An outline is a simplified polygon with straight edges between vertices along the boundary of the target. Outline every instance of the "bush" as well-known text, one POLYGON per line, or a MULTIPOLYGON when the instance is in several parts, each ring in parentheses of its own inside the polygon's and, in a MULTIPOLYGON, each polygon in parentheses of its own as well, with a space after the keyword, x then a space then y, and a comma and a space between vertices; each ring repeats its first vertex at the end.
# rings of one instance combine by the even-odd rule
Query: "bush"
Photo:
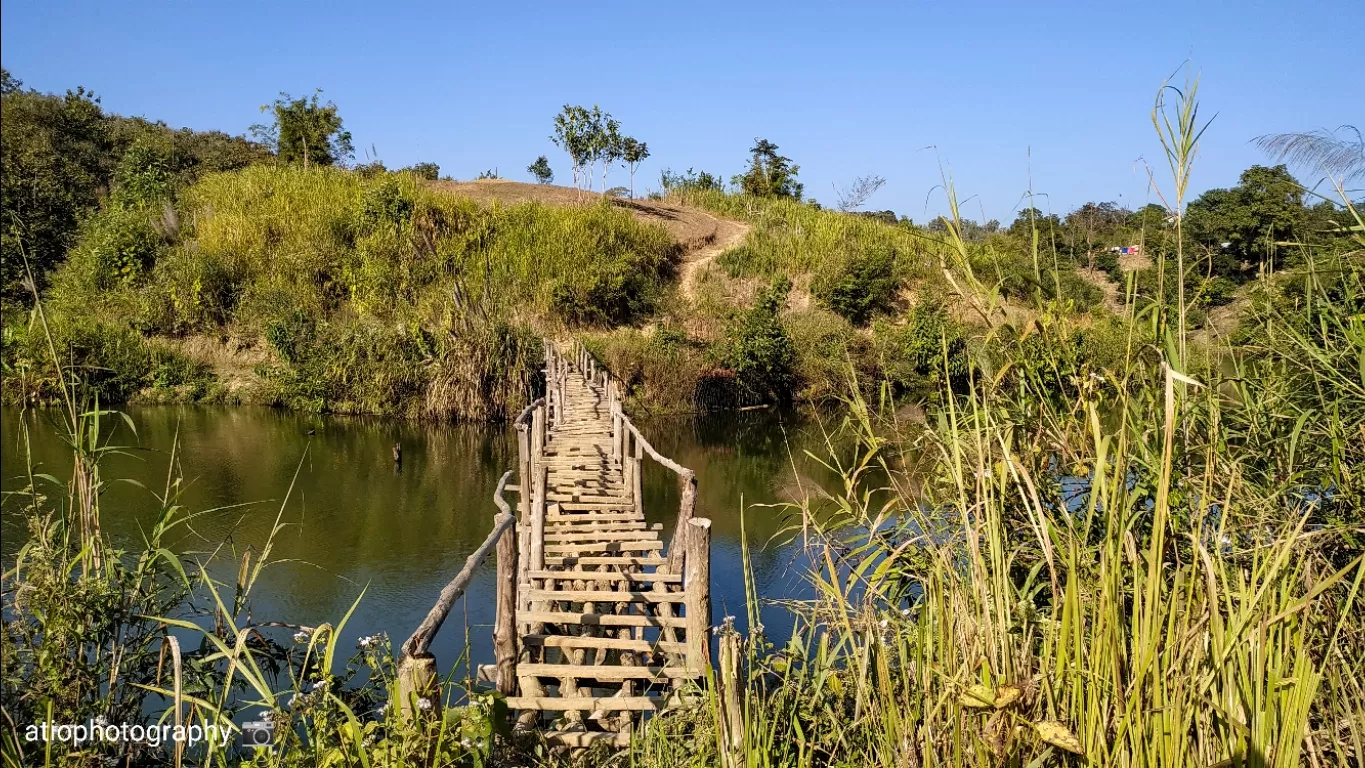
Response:
POLYGON ((780 277, 760 293, 752 307, 734 318, 723 341, 718 345, 718 357, 721 365, 735 372, 740 385, 752 395, 768 400, 786 403, 791 400, 799 382, 796 374, 797 352, 780 319, 780 314, 791 288, 790 280, 780 277))
POLYGON ((935 400, 943 392, 945 373, 954 389, 958 389, 966 382, 971 367, 964 328, 949 317, 943 303, 933 299, 924 299, 911 309, 903 326, 880 324, 874 329, 874 340, 885 378, 897 392, 911 394, 935 400))
POLYGON ((888 247, 876 247, 871 250, 853 255, 837 273, 817 280, 813 286, 813 293, 820 302, 853 324, 859 326, 865 325, 874 314, 887 311, 892 308, 899 282, 895 279, 896 251, 888 247))
MULTIPOLYGON (((75 372, 101 403, 125 402, 151 388, 171 394, 172 399, 191 400, 202 398, 208 391, 212 378, 207 368, 175 352, 150 344, 130 327, 88 319, 66 319, 52 327, 53 341, 66 367, 75 372)), ((7 328, 5 351, 5 402, 14 403, 33 398, 50 402, 61 398, 60 384, 55 374, 46 337, 41 326, 7 328)))

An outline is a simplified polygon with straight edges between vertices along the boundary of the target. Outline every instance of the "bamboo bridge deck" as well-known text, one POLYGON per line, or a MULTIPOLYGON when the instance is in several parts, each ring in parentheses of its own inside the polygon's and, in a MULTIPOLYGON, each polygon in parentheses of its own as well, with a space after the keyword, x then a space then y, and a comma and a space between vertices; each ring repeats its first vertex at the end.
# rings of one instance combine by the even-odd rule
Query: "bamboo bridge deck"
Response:
POLYGON ((702 681, 710 664, 710 520, 695 518, 696 474, 656 452, 621 408, 620 386, 577 342, 563 347, 546 341, 545 394, 516 418, 519 452, 516 486, 504 475, 494 499, 500 510, 493 532, 446 589, 429 617, 403 647, 403 664, 427 663, 426 674, 404 676, 405 689, 421 694, 422 685, 436 678, 428 643, 481 560, 497 546, 497 615, 494 631, 496 664, 481 670, 481 676, 498 685, 521 728, 546 727, 549 741, 578 748, 602 740, 624 745, 642 713, 662 711, 685 702, 690 685, 702 681), (664 543, 660 525, 646 522, 641 474, 647 457, 673 472, 679 482, 681 502, 672 541, 664 543), (504 499, 504 491, 515 491, 519 499, 515 513, 504 499))

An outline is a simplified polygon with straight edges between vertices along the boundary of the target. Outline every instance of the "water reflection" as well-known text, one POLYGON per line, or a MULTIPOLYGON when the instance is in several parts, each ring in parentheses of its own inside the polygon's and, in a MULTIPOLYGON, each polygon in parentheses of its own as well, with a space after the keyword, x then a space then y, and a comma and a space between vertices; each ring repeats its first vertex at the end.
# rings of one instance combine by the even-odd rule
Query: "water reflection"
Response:
MULTIPOLYGON (((504 425, 435 425, 290 413, 261 408, 139 407, 128 410, 137 434, 120 426, 112 442, 131 447, 127 454, 109 457, 103 476, 140 483, 111 483, 102 500, 104 527, 120 547, 138 547, 158 507, 152 493, 165 487, 173 445, 185 484, 180 502, 188 511, 203 512, 172 546, 177 552, 199 556, 215 551, 226 578, 247 549, 258 556, 278 518, 287 525, 274 539, 273 559, 255 588, 253 617, 309 624, 339 620, 364 588, 366 594, 345 632, 356 637, 386 631, 398 644, 418 624, 443 586, 490 529, 495 510, 490 499, 501 473, 516 464, 515 434, 504 425)), ((745 614, 740 538, 740 503, 750 505, 746 520, 757 585, 765 597, 786 598, 804 594, 795 550, 768 542, 786 525, 778 509, 766 506, 789 499, 798 473, 807 480, 830 480, 803 450, 824 450, 821 435, 779 414, 724 415, 710 420, 672 419, 639 424, 659 451, 696 470, 699 483, 698 514, 712 518, 714 617, 745 614)), ((35 470, 62 479, 70 476, 70 459, 52 414, 3 409, 3 489, 13 491, 27 484, 21 423, 28 427, 35 470)), ((492 566, 483 569, 432 648, 444 665, 452 664, 466 648, 462 622, 468 620, 473 663, 491 660, 492 566)), ((670 536, 680 496, 672 473, 649 465, 644 476, 647 515, 670 536)), ((0 554, 8 568, 26 534, 21 505, 11 496, 0 516, 0 554)), ((771 631, 787 624, 778 608, 763 615, 771 631)), ((63 492, 48 485, 44 492, 57 499, 63 492)))

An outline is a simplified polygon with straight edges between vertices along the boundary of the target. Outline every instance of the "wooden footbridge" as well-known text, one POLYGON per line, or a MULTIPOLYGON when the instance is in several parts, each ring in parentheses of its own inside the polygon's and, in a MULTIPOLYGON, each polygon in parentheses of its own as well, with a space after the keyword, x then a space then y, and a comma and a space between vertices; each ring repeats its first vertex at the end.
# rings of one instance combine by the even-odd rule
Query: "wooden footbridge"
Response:
POLYGON ((548 739, 569 746, 585 746, 600 739, 623 745, 640 716, 684 704, 710 666, 710 520, 695 518, 696 474, 658 453, 621 409, 620 384, 577 342, 561 345, 545 342, 545 395, 528 406, 515 421, 519 450, 516 485, 509 484, 513 470, 504 475, 493 500, 500 510, 491 534, 472 555, 402 650, 400 665, 401 694, 407 707, 418 697, 438 702, 436 663, 428 650, 431 640, 478 567, 495 547, 497 554, 497 614, 494 630, 496 664, 481 668, 480 676, 497 685, 522 728, 548 727, 548 739), (647 458, 675 474, 682 498, 671 542, 663 542, 660 525, 645 520, 641 475, 647 458), (515 512, 504 497, 508 491, 517 493, 515 512))

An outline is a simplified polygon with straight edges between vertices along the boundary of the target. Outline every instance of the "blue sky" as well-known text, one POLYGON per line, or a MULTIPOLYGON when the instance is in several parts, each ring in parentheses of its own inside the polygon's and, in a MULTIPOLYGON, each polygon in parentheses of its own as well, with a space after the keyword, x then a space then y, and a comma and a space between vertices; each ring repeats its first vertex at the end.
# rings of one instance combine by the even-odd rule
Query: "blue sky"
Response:
POLYGON ((637 177, 637 188, 656 187, 660 169, 696 167, 728 176, 740 170, 755 136, 769 138, 800 165, 807 195, 832 203, 832 185, 877 172, 889 181, 868 207, 891 208, 920 222, 944 209, 938 163, 949 166, 967 215, 1010 221, 1031 181, 1042 209, 1063 212, 1093 198, 1138 207, 1149 199, 1142 157, 1167 176, 1149 116, 1157 86, 1188 58, 1201 78, 1202 111, 1217 118, 1205 138, 1193 188, 1232 185, 1241 169, 1266 159, 1249 141, 1260 134, 1365 123, 1365 79, 1359 78, 1361 0, 1029 3, 1010 2, 788 3, 288 3, 105 0, 95 3, 5 0, 0 28, 4 66, 31 88, 58 91, 80 84, 93 89, 111 111, 165 120, 172 125, 240 133, 262 118, 257 108, 283 90, 302 95, 319 86, 340 108, 362 161, 371 149, 390 167, 431 160, 459 179, 496 166, 505 178, 526 179, 525 166, 547 153, 561 183, 569 181, 568 159, 548 141, 552 117, 564 103, 600 104, 654 152, 637 177))

